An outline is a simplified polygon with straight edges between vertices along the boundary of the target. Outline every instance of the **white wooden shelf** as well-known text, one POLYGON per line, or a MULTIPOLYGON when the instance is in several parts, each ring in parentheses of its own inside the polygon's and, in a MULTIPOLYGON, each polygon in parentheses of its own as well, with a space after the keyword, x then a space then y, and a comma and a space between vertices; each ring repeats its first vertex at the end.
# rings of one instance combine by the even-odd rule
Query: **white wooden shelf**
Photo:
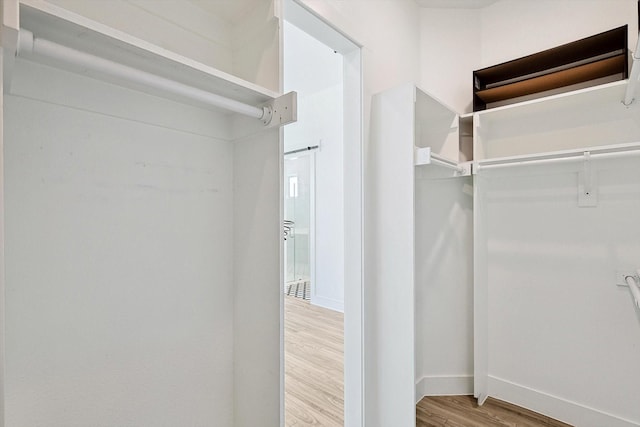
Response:
MULTIPOLYGON (((280 94, 216 69, 172 52, 107 26, 40 0, 25 0, 20 3, 20 27, 32 32, 35 36, 84 52, 103 58, 165 78, 247 104, 258 106, 278 98, 280 94)), ((123 81, 115 81, 111 78, 111 82, 147 93, 206 108, 216 108, 156 89, 123 81)), ((87 70, 73 70, 73 71, 91 75, 87 70)), ((104 76, 96 76, 108 81, 104 76)))
POLYGON ((630 143, 640 140, 640 108, 635 104, 629 107, 622 103, 627 85, 627 80, 602 85, 483 111, 474 114, 474 152, 473 157, 476 162, 480 161, 550 153, 612 145, 630 143))

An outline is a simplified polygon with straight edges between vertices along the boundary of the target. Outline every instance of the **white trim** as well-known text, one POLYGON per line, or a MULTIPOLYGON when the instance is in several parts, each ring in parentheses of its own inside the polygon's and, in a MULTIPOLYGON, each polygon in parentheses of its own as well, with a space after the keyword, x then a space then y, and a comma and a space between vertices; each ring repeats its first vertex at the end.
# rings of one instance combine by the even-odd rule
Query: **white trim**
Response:
POLYGON ((311 36, 343 55, 359 50, 362 45, 354 40, 345 33, 305 4, 302 0, 284 0, 284 7, 285 19, 304 31, 311 36))
POLYGON ((473 375, 452 375, 448 376, 424 376, 416 382, 416 403, 426 396, 444 396, 467 395, 473 395, 473 375))
POLYGON ((313 300, 316 290, 316 149, 302 154, 309 157, 309 189, 310 193, 309 198, 309 267, 309 276, 311 300, 313 300))
POLYGON ((364 202, 364 169, 363 70, 361 49, 358 48, 343 55, 344 63, 344 94, 346 102, 344 108, 344 127, 343 160, 345 167, 344 181, 345 237, 344 303, 346 313, 344 317, 345 351, 344 363, 345 377, 344 385, 345 395, 345 426, 354 427, 361 427, 365 425, 364 413, 365 403, 364 384, 365 380, 364 367, 364 218, 363 210, 364 202))
POLYGON ((363 259, 364 237, 364 216, 363 212, 364 198, 364 95, 362 50, 363 46, 300 0, 284 0, 284 18, 304 31, 312 31, 312 35, 343 55, 345 71, 344 78, 344 99, 351 101, 345 104, 344 112, 346 125, 343 148, 345 172, 350 172, 349 179, 345 173, 344 189, 345 193, 345 281, 343 306, 347 307, 344 319, 344 425, 351 427, 361 427, 365 426, 364 360, 364 263, 363 259), (291 8, 297 9, 294 20, 306 15, 303 21, 291 22, 291 8))
POLYGON ((345 302, 317 295, 313 295, 311 299, 311 304, 317 306, 344 313, 344 303, 345 302))
POLYGON ((633 421, 575 402, 499 378, 488 376, 488 388, 490 396, 526 408, 572 425, 583 427, 640 427, 640 421, 633 421))
MULTIPOLYGON (((5 411, 5 347, 5 266, 4 246, 5 244, 4 233, 4 217, 5 213, 4 198, 4 134, 3 130, 4 110, 4 89, 0 84, 0 427, 5 425, 4 417, 5 411)), ((0 80, 2 77, 3 69, 4 53, 0 49, 0 80)))

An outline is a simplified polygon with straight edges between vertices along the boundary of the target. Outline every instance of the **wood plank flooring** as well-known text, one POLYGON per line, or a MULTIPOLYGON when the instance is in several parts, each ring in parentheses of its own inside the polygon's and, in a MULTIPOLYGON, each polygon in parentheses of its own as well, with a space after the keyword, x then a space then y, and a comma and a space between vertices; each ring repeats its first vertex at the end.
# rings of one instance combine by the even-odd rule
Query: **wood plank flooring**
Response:
POLYGON ((436 397, 426 397, 417 404, 417 427, 521 427, 571 427, 569 425, 514 405, 495 399, 489 398, 483 406, 478 406, 475 399, 471 396, 440 396, 436 397))
MULTIPOLYGON (((317 426, 332 427, 343 427, 343 314, 312 305, 308 301, 285 295, 285 426, 290 427, 317 426)), ((446 396, 442 397, 428 397, 421 400, 416 407, 416 427, 572 427, 568 425, 533 412, 495 399, 488 399, 482 407, 478 407, 475 399, 470 396, 446 396)))
POLYGON ((344 394, 343 379, 343 314, 312 305, 307 301, 290 296, 285 296, 285 425, 289 427, 314 426, 343 427, 343 398, 344 394))

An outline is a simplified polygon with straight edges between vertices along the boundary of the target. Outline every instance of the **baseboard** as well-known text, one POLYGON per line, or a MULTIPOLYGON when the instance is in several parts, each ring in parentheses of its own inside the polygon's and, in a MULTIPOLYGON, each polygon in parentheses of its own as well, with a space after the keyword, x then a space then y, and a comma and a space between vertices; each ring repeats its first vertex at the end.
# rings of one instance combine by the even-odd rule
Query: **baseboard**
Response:
POLYGON ((343 313, 344 311, 344 301, 341 301, 315 295, 312 294, 310 300, 311 304, 343 313))
POLYGON ((488 392, 489 396, 520 406, 569 424, 584 427, 640 427, 640 422, 635 422, 574 402, 517 384, 499 378, 488 376, 488 392))
POLYGON ((462 375, 458 376, 425 376, 416 382, 416 403, 426 396, 464 395, 473 395, 474 388, 473 385, 473 375, 462 375))

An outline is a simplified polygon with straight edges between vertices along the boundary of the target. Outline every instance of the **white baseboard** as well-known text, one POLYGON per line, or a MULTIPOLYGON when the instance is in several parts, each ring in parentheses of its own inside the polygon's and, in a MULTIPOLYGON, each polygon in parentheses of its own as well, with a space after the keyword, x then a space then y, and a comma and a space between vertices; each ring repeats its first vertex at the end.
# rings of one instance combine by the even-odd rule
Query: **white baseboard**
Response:
POLYGON ((315 295, 311 295, 310 303, 314 305, 329 309, 340 312, 344 313, 344 301, 335 300, 333 299, 315 295))
POLYGON ((626 419, 574 402, 517 384, 499 378, 488 376, 488 392, 489 396, 523 407, 569 424, 584 427, 639 427, 640 423, 626 419))
POLYGON ((425 376, 416 382, 416 403, 426 396, 464 395, 473 395, 474 390, 473 383, 473 375, 462 375, 458 376, 425 376))

